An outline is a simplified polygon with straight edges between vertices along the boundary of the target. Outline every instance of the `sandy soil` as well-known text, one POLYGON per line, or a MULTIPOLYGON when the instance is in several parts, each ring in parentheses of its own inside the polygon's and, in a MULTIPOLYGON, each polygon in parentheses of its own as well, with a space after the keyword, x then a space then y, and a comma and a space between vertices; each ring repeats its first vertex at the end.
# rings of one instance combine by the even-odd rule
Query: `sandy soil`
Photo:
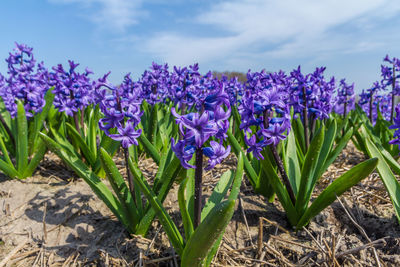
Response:
MULTIPOLYGON (((86 183, 76 177, 53 154, 48 154, 36 173, 25 181, 7 180, 4 176, 0 176, 0 261, 13 253, 6 266, 174 266, 176 259, 166 236, 157 220, 153 223, 153 228, 147 237, 130 236, 102 202, 94 194, 86 183)), ((342 203, 336 201, 313 220, 305 230, 296 232, 291 230, 282 208, 276 199, 272 204, 262 197, 254 194, 250 186, 245 181, 242 186, 242 192, 233 218, 227 229, 222 245, 214 262, 215 266, 378 266, 377 259, 382 266, 400 266, 400 227, 395 216, 390 200, 378 175, 374 173, 340 198, 342 203), (260 220, 264 222, 260 235, 260 220)), ((316 188, 316 195, 331 182, 352 166, 365 158, 350 145, 324 176, 316 188)), ((207 173, 205 180, 205 196, 210 193, 217 181, 220 173, 235 166, 236 159, 232 156, 214 171, 207 173)), ((180 219, 175 186, 164 203, 176 222, 180 219)), ((141 168, 149 180, 156 174, 156 166, 149 160, 141 161, 141 168)), ((123 171, 122 162, 118 161, 123 171)))

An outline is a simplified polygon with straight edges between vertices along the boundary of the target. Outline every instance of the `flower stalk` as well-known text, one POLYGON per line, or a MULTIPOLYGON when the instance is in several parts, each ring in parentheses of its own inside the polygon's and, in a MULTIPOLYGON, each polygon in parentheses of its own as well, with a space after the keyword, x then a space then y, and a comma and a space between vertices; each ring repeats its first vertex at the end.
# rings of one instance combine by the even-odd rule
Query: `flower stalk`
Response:
POLYGON ((270 147, 272 153, 275 161, 277 165, 279 171, 281 175, 281 177, 286 188, 293 205, 295 205, 296 201, 296 198, 293 189, 291 185, 288 177, 283 165, 283 163, 279 155, 278 154, 276 147, 272 144, 270 147))
POLYGON ((194 207, 194 227, 195 229, 199 226, 201 222, 202 200, 202 184, 203 162, 203 150, 201 147, 196 149, 195 178, 195 186, 194 207))
POLYGON ((392 88, 392 92, 391 109, 391 114, 390 121, 393 125, 394 116, 395 104, 395 84, 396 80, 395 69, 395 63, 393 63, 393 73, 392 88))
POLYGON ((373 91, 371 90, 369 105, 369 118, 371 123, 373 123, 373 91))
POLYGON ((303 102, 304 106, 303 110, 304 128, 305 147, 307 152, 309 145, 309 140, 308 136, 309 136, 308 132, 309 128, 308 130, 309 123, 308 118, 307 106, 307 102, 306 89, 304 85, 303 88, 303 102))

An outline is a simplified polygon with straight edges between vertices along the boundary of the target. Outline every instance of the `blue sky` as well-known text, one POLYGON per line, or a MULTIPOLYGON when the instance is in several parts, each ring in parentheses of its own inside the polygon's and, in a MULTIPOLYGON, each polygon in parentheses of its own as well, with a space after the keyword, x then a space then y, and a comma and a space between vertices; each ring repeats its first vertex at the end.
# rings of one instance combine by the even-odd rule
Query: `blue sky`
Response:
MULTIPOLYGON (((189 0, 146 0, 3 0, 1 4, 0 29, 1 36, 0 57, 5 59, 16 41, 34 47, 35 57, 49 67, 59 63, 66 64, 69 58, 81 63, 81 70, 88 65, 98 77, 111 70, 111 82, 118 83, 128 71, 137 77, 154 62, 172 65, 189 65, 198 61, 201 73, 209 70, 232 71, 262 70, 275 71, 281 69, 289 71, 301 64, 305 72, 320 66, 327 66, 327 76, 346 78, 348 82, 355 82, 357 91, 367 87, 380 78, 380 65, 384 56, 400 57, 400 1, 396 0, 264 0, 244 0, 240 1, 212 0, 197 1, 189 0)), ((0 72, 6 72, 6 62, 0 63, 0 72)))

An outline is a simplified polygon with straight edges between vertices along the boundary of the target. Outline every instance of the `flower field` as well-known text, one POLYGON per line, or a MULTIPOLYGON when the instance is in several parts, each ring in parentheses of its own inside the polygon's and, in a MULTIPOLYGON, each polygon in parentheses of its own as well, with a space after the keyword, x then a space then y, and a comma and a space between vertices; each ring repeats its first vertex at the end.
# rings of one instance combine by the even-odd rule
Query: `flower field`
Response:
POLYGON ((215 76, 212 72, 200 73, 198 64, 184 67, 153 64, 136 81, 128 73, 120 84, 113 84, 108 80, 109 72, 98 79, 90 69, 81 70, 80 65, 72 61, 49 68, 35 60, 32 48, 22 44, 17 44, 6 60, 8 72, 0 75, 0 252, 0 266, 298 266, 398 266, 400 262, 400 186, 399 182, 400 104, 396 106, 400 92, 400 59, 385 56, 381 68, 381 79, 359 94, 354 93, 354 85, 345 80, 325 77, 325 67, 316 68, 314 72, 304 73, 300 66, 289 72, 248 71, 245 82, 240 82, 237 77, 215 76))

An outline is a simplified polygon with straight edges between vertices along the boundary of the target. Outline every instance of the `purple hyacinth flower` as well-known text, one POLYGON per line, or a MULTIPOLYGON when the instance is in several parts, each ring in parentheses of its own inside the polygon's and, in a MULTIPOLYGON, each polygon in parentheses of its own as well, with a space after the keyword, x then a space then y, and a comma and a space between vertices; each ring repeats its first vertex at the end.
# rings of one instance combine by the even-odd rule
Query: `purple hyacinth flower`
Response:
POLYGON ((256 135, 252 135, 249 140, 249 137, 248 139, 246 134, 245 137, 245 142, 247 146, 249 146, 248 150, 246 151, 249 153, 253 152, 253 155, 259 160, 264 159, 263 155, 260 153, 263 151, 263 147, 265 146, 263 142, 256 142, 256 135))
POLYGON ((282 134, 286 129, 286 128, 281 126, 278 124, 273 124, 273 125, 266 129, 263 129, 260 131, 263 136, 264 136, 266 145, 270 145, 273 144, 274 146, 278 145, 278 143, 286 138, 286 136, 282 134))
POLYGON ((117 127, 121 122, 124 118, 124 114, 112 107, 108 109, 105 109, 107 108, 102 109, 105 115, 105 117, 99 120, 99 125, 100 129, 107 132, 106 130, 108 130, 117 127))
POLYGON ((217 142, 213 141, 210 141, 210 146, 212 147, 207 147, 203 148, 203 153, 209 158, 208 165, 205 169, 205 170, 209 170, 215 167, 215 165, 220 164, 224 158, 225 159, 228 156, 231 150, 231 147, 229 146, 226 148, 222 145, 217 142))
POLYGON ((210 116, 209 112, 205 111, 200 117, 198 113, 193 113, 192 116, 181 116, 181 122, 182 126, 184 126, 189 130, 186 134, 187 138, 194 137, 195 141, 196 147, 200 148, 211 136, 217 134, 218 130, 214 121, 209 120, 210 116))
POLYGON ((117 141, 121 141, 122 147, 127 148, 133 144, 138 146, 138 142, 137 139, 141 134, 142 130, 141 129, 135 130, 134 124, 128 123, 125 127, 119 126, 118 128, 117 126, 118 134, 110 134, 109 136, 113 139, 117 141))
POLYGON ((186 142, 183 140, 179 140, 175 145, 175 141, 174 138, 171 138, 172 148, 173 151, 176 155, 178 159, 180 159, 182 167, 186 169, 195 168, 195 166, 188 163, 191 160, 196 149, 194 146, 190 145, 186 145, 186 142))

